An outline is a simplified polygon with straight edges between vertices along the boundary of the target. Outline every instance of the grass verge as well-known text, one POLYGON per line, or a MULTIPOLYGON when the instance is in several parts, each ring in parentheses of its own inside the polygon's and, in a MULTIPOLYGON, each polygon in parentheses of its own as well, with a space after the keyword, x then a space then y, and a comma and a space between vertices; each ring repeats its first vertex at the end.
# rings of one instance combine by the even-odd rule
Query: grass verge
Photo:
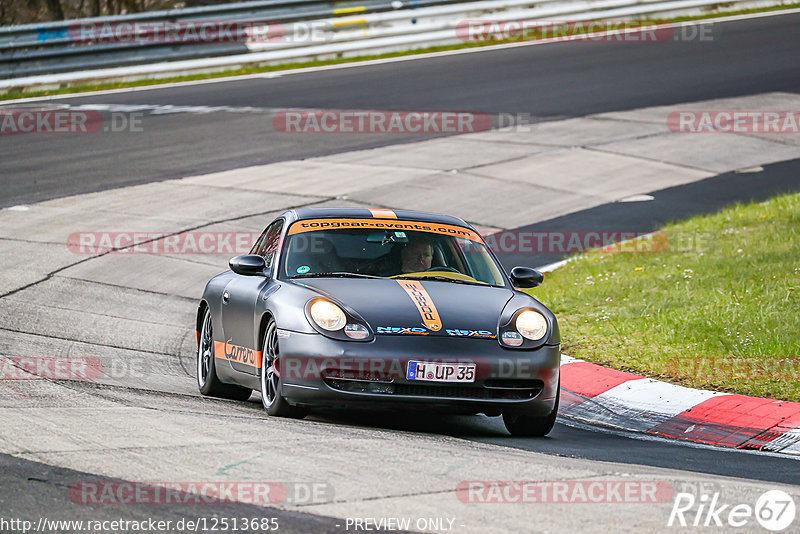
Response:
POLYGON ((668 225, 651 238, 606 251, 587 253, 547 276, 545 284, 530 292, 549 306, 558 317, 562 335, 562 352, 580 359, 692 387, 795 401, 800 401, 800 193, 783 195, 759 204, 737 205, 710 216, 701 216, 668 225))
MULTIPOLYGON (((153 79, 148 79, 80 85, 70 85, 56 89, 36 91, 10 91, 0 95, 0 101, 13 99, 97 91, 134 87, 140 87, 244 75, 270 72, 365 61, 445 51, 496 45, 520 41, 516 40, 509 41, 492 40, 488 41, 464 43, 445 46, 439 46, 382 54, 316 61, 300 62, 266 66, 259 66, 209 73, 176 76, 153 79)), ((716 11, 701 15, 676 17, 667 19, 649 19, 641 22, 648 25, 657 24, 675 23, 729 16, 796 9, 800 8, 800 2, 759 8, 727 11, 716 11)))

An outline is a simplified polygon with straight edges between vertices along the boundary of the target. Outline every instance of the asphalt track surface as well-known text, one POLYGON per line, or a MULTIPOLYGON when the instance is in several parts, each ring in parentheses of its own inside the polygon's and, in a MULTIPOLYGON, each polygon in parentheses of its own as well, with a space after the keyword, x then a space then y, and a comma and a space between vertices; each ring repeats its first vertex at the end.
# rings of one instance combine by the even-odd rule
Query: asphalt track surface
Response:
MULTIPOLYGON (((171 521, 173 525, 178 525, 180 521, 196 521, 204 517, 207 523, 217 517, 257 520, 276 518, 281 532, 300 533, 324 533, 341 532, 340 520, 315 515, 239 503, 201 504, 186 504, 178 506, 132 506, 124 504, 87 504, 69 501, 63 497, 77 481, 89 483, 124 483, 125 481, 47 465, 7 455, 0 454, 0 510, 4 518, 23 518, 37 522, 40 516, 52 521, 118 520, 142 522, 155 521, 171 521)), ((0 527, 0 532, 21 532, 12 525, 11 530, 0 527)), ((52 528, 43 532, 65 532, 69 530, 52 528)), ((173 527, 170 532, 194 531, 190 528, 179 530, 173 527)), ((149 531, 156 532, 152 527, 149 531)))
POLYGON ((547 437, 538 439, 509 437, 505 432, 500 417, 472 416, 438 416, 392 415, 390 421, 371 412, 345 414, 332 412, 328 414, 314 414, 313 419, 333 423, 449 435, 464 439, 552 455, 556 457, 567 457, 659 467, 763 481, 796 484, 800 482, 800 461, 785 455, 746 452, 715 447, 689 444, 672 440, 607 430, 597 432, 599 428, 561 419, 547 437))
MULTIPOLYGON (((566 457, 651 466, 795 485, 800 479, 800 461, 776 455, 736 451, 704 446, 693 446, 669 440, 632 435, 620 432, 598 432, 596 428, 560 421, 547 438, 531 439, 497 436, 504 431, 500 419, 481 416, 424 416, 408 414, 388 417, 381 413, 366 412, 358 413, 325 412, 312 415, 313 420, 335 426, 341 425, 437 434, 553 455, 556 462, 558 457, 566 457)), ((176 522, 185 519, 220 517, 255 518, 274 517, 278 519, 281 532, 342 532, 342 520, 310 514, 236 503, 169 506, 139 506, 99 504, 80 504, 64 498, 76 481, 92 483, 125 481, 52 466, 0 453, 0 509, 5 517, 36 519, 43 516, 51 520, 114 520, 143 521, 150 519, 176 522)), ((260 401, 256 398, 252 409, 261 410, 260 401)))
MULTIPOLYGON (((490 113, 529 114, 533 121, 582 116, 597 113, 777 91, 799 92, 800 84, 800 13, 713 24, 710 41, 624 42, 576 42, 548 44, 264 78, 53 100, 47 104, 86 104, 256 107, 271 110, 288 107, 353 110, 463 110, 490 113)), ((144 114, 141 132, 100 133, 83 135, 7 135, 0 139, 0 207, 117 187, 284 160, 302 158, 421 139, 413 135, 357 134, 287 134, 274 131, 270 113, 204 113, 144 114)))
MULTIPOLYGON (((452 416, 412 413, 387 415, 383 412, 344 412, 331 410, 314 412, 308 419, 334 431, 343 427, 418 433, 459 439, 546 454, 558 463, 558 458, 578 458, 594 461, 645 466, 773 483, 796 484, 800 481, 800 459, 778 454, 747 452, 682 442, 592 426, 561 419, 546 438, 535 439, 508 437, 500 419, 481 416, 452 416)), ((36 519, 46 514, 47 519, 105 519, 177 521, 205 517, 277 517, 284 532, 341 532, 341 520, 310 514, 238 504, 133 507, 121 505, 79 505, 64 498, 74 482, 119 482, 89 473, 55 467, 13 456, 0 455, 0 508, 6 516, 36 519)), ((599 220, 613 220, 615 228, 626 229, 650 228, 672 218, 712 212, 732 202, 764 198, 783 192, 800 190, 800 159, 766 166, 758 177, 759 188, 747 187, 752 174, 728 176, 731 186, 721 190, 718 186, 723 175, 691 184, 652 193, 654 201, 628 204, 607 204, 541 223, 548 228, 589 228, 599 220)), ((71 387, 99 393, 109 387, 76 383, 71 387)), ((253 396, 246 409, 261 414, 263 410, 258 396, 253 396)), ((170 393, 140 392, 160 398, 163 403, 172 403, 170 393)), ((138 405, 136 390, 129 390, 131 405, 138 405)), ((527 228, 541 229, 537 224, 527 228)))
MULTIPOLYGON (((60 100, 73 105, 90 103, 129 104, 407 110, 469 109, 489 112, 528 113, 543 120, 690 101, 777 91, 800 92, 799 15, 727 23, 713 42, 637 44, 579 43, 526 47, 377 66, 342 69, 270 79, 257 79, 60 100)), ((146 136, 139 133, 70 137, 23 135, 4 137, 0 143, 0 205, 4 206, 223 169, 394 143, 407 139, 382 136, 290 136, 274 132, 264 117, 224 113, 145 115, 146 136)), ((774 482, 799 483, 800 463, 796 459, 689 445, 570 424, 558 424, 548 438, 534 440, 503 437, 500 419, 480 417, 399 417, 388 424, 382 414, 316 413, 312 419, 334 425, 391 428, 452 436, 547 454, 676 469, 774 482)), ((747 174, 732 177, 737 185, 721 190, 712 179, 654 193, 655 200, 617 210, 619 229, 646 230, 672 218, 713 211, 729 203, 798 189, 799 161, 764 166, 758 191, 749 186, 747 174)), ((74 518, 76 512, 62 502, 69 481, 93 476, 2 455, 0 459, 0 508, 20 516, 38 516, 50 502, 53 512, 74 518)), ((309 515, 275 511, 288 531, 330 531, 330 520, 309 515)), ((535 228, 582 228, 608 208, 603 206, 544 223, 535 228)), ((114 509, 93 509, 91 517, 119 515, 114 509)), ((159 510, 172 519, 173 510, 159 510)), ((251 407, 261 409, 257 398, 251 407)))

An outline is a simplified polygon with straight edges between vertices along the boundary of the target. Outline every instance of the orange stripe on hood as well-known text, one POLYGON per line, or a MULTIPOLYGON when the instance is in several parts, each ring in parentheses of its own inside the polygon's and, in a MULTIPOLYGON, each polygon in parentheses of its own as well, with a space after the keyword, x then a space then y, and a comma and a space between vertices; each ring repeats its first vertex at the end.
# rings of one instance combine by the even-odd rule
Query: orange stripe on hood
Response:
POLYGON ((378 218, 389 218, 398 219, 394 211, 389 209, 369 209, 373 217, 378 218))
POLYGON ((426 327, 430 330, 434 331, 438 331, 442 328, 442 324, 438 312, 432 299, 426 290, 419 281, 413 280, 396 280, 406 292, 416 306, 426 327))

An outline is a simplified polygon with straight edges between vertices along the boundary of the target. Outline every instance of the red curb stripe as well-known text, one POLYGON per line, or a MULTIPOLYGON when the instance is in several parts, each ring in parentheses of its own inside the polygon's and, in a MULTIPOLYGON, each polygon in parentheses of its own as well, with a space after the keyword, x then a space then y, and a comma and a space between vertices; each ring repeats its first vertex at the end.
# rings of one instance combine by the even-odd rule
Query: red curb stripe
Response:
MULTIPOLYGON (((571 409, 587 400, 587 398, 576 394, 572 392, 567 390, 562 386, 560 395, 559 406, 559 412, 565 412, 571 409)), ((563 377, 563 371, 562 374, 563 377)))
MULTIPOLYGON (((797 440, 784 438, 787 432, 800 427, 800 403, 739 395, 720 395, 708 399, 645 432, 671 438, 734 448, 780 450, 797 440)), ((563 364, 561 368, 562 385, 560 411, 566 415, 575 407, 623 383, 644 378, 640 376, 581 361, 563 364)))
POLYGON ((783 436, 789 429, 782 429, 778 431, 769 430, 762 433, 738 446, 738 448, 760 450, 765 448, 769 449, 768 445, 771 445, 773 441, 783 436))
POLYGON ((800 426, 800 403, 796 403, 739 395, 727 395, 709 399, 665 422, 649 430, 648 433, 704 443, 730 447, 760 448, 793 428, 800 426))
POLYGON ((730 447, 738 447, 764 431, 764 429, 748 428, 743 428, 729 425, 709 424, 697 419, 681 419, 676 417, 647 431, 647 433, 694 442, 730 447))
POLYGON ((587 362, 575 362, 561 367, 561 382, 562 388, 561 407, 570 408, 628 381, 642 379, 642 377, 629 373, 607 368, 587 362))

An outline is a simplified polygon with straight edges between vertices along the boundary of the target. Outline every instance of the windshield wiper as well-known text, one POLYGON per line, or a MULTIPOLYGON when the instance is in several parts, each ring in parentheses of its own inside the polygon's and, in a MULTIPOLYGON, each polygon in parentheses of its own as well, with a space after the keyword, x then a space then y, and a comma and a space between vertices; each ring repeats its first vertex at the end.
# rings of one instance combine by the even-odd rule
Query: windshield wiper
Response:
POLYGON ((319 273, 315 273, 299 274, 292 277, 290 279, 309 278, 319 278, 323 277, 344 278, 384 278, 384 277, 360 273, 344 272, 321 272, 319 273))
POLYGON ((397 279, 405 279, 410 280, 417 279, 430 280, 443 281, 470 285, 487 286, 488 284, 482 282, 476 281, 472 281, 464 280, 437 275, 431 275, 429 276, 396 276, 392 278, 397 279))

